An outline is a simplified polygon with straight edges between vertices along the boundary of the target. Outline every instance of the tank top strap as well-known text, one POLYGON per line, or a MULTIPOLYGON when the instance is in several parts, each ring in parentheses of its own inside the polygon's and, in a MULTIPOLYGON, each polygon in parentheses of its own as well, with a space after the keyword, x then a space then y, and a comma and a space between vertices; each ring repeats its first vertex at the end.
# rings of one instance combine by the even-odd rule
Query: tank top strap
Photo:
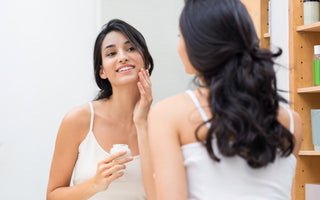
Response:
POLYGON ((283 106, 283 108, 285 108, 288 113, 288 114, 290 118, 290 131, 293 135, 294 131, 294 120, 293 115, 290 109, 286 107, 283 106))
POLYGON ((208 118, 206 114, 201 106, 199 101, 195 95, 191 90, 187 90, 186 92, 190 97, 196 106, 198 110, 199 111, 202 118, 205 123, 206 121, 206 125, 209 129, 211 125, 210 124, 208 121, 208 118))
POLYGON ((89 131, 92 132, 93 125, 94 115, 94 111, 93 107, 92 102, 89 102, 91 113, 90 127, 89 131))

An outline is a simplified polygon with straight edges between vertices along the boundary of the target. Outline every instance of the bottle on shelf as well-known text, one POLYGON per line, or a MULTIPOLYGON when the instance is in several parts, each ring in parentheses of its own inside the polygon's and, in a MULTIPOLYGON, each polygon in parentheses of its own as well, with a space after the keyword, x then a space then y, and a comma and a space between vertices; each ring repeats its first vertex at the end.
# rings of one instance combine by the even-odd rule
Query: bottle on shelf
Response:
POLYGON ((315 45, 314 47, 314 51, 313 68, 313 73, 314 81, 314 85, 319 86, 320 86, 320 45, 315 45))
POLYGON ((320 6, 320 0, 304 0, 303 7, 304 13, 303 11, 304 17, 304 25, 310 24, 313 23, 320 21, 319 10, 320 6))

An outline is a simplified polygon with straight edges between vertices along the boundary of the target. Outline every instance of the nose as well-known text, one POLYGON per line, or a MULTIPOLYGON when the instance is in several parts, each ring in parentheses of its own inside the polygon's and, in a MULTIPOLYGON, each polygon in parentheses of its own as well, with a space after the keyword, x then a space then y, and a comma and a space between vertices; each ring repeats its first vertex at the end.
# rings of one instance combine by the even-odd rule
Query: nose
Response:
POLYGON ((128 59, 127 55, 125 51, 119 51, 119 61, 120 63, 124 63, 128 61, 128 59))

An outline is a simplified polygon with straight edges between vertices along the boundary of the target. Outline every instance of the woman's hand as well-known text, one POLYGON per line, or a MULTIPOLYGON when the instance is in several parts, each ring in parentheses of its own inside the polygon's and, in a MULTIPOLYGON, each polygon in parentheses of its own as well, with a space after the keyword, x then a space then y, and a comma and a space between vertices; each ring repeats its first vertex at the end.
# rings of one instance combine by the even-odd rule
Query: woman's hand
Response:
POLYGON ((112 154, 99 162, 97 165, 97 169, 96 174, 93 178, 94 187, 95 191, 99 192, 104 191, 107 189, 111 182, 121 177, 125 173, 121 172, 116 172, 118 171, 126 168, 127 167, 123 164, 133 160, 134 159, 130 156, 116 160, 114 160, 126 154, 128 152, 124 151, 121 151, 114 154, 112 154))
POLYGON ((137 83, 140 94, 140 98, 136 104, 133 115, 133 119, 136 125, 146 124, 150 107, 152 103, 153 99, 151 85, 151 83, 148 70, 143 69, 142 68, 138 74, 139 78, 139 79, 138 83, 137 83))

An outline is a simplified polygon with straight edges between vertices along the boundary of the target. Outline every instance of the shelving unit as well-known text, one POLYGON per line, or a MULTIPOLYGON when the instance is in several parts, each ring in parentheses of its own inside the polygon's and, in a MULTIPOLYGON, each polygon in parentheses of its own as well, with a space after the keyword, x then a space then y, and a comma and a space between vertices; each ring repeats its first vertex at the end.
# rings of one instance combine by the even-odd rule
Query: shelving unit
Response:
POLYGON ((297 90, 298 94, 314 93, 320 93, 320 86, 314 86, 312 87, 298 88, 297 90))
POLYGON ((270 33, 268 32, 269 28, 268 19, 268 4, 269 0, 241 0, 241 1, 246 7, 252 19, 257 33, 260 40, 260 43, 261 47, 265 48, 270 49, 270 33))
POLYGON ((312 63, 314 54, 313 49, 314 45, 320 44, 320 22, 307 25, 303 25, 303 0, 289 0, 289 43, 290 83, 290 100, 292 109, 299 113, 302 120, 304 133, 302 146, 297 159, 297 165, 292 194, 294 200, 305 200, 305 183, 320 183, 320 151, 314 151, 312 140, 311 119, 310 109, 320 109, 320 87, 313 86, 313 70, 312 63))
POLYGON ((264 38, 270 38, 270 33, 264 33, 264 38))
POLYGON ((311 32, 320 32, 320 22, 316 22, 318 23, 313 23, 311 24, 298 26, 296 30, 300 32, 302 31, 311 32))
POLYGON ((300 151, 299 154, 299 156, 320 156, 320 151, 300 151))
POLYGON ((270 49, 270 34, 269 30, 268 13, 268 6, 269 0, 260 0, 260 5, 261 19, 261 30, 260 35, 261 47, 265 48, 270 49))

